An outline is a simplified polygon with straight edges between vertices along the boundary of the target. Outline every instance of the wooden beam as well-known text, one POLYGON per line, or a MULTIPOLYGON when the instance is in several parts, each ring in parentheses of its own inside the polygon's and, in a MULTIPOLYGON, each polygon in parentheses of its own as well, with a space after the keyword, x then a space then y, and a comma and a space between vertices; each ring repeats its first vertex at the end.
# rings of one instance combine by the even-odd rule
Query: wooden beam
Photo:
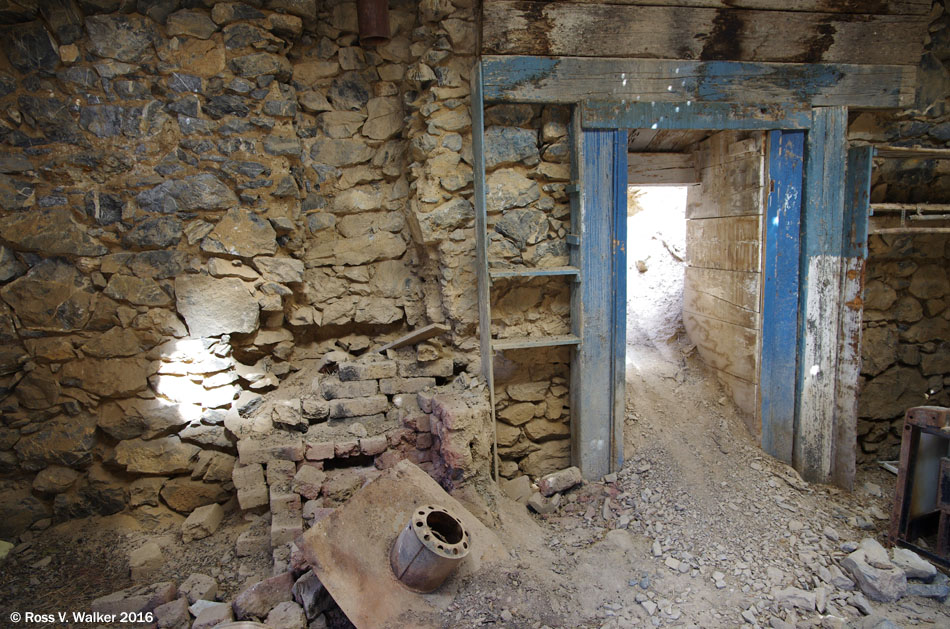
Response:
POLYGON ((627 171, 627 184, 633 186, 670 185, 694 185, 699 183, 693 155, 688 153, 629 153, 627 157, 628 164, 627 171))
POLYGON ((494 354, 491 345, 490 279, 488 265, 487 203, 485 185, 486 176, 484 154, 484 121, 483 78, 482 63, 476 62, 470 81, 472 94, 471 101, 472 140, 475 217, 477 291, 479 314, 480 351, 482 374, 487 383, 491 410, 493 449, 492 457, 494 481, 498 482, 500 461, 498 452, 493 369, 494 354))
POLYGON ((650 122, 649 130, 655 134, 657 130, 670 129, 746 129, 750 130, 765 129, 807 129, 810 124, 810 107, 805 104, 775 104, 764 106, 735 103, 681 102, 608 102, 586 101, 581 109, 585 128, 630 128, 634 121, 641 122, 645 120, 650 122))
MULTIPOLYGON (((580 175, 580 242, 576 265, 580 266, 582 282, 573 290, 572 309, 572 325, 576 326, 581 342, 571 366, 571 394, 572 413, 577 416, 572 425, 572 460, 587 479, 598 479, 615 468, 618 454, 622 455, 622 440, 618 444, 615 431, 623 416, 615 418, 617 395, 616 342, 625 339, 621 322, 616 320, 617 283, 626 284, 616 268, 617 246, 625 246, 625 242, 617 242, 615 228, 618 206, 625 225, 626 199, 625 188, 617 183, 625 180, 626 171, 619 168, 626 156, 626 133, 615 131, 583 131, 577 121, 575 131, 579 138, 578 154, 571 159, 582 164, 573 173, 580 175)), ((619 376, 622 390, 622 370, 619 376)))
POLYGON ((678 6, 646 6, 495 0, 484 4, 482 54, 718 60, 769 62, 882 64, 916 65, 920 59, 929 22, 929 15, 843 15, 828 13, 701 8, 678 6))
POLYGON ((390 349, 397 349, 409 345, 415 344, 443 334, 449 331, 448 327, 441 324, 434 323, 418 328, 383 346, 376 352, 383 353, 390 349))
POLYGON ((805 183, 801 272, 798 397, 793 459, 795 468, 810 482, 827 482, 831 480, 833 467, 839 342, 843 261, 844 211, 844 188, 846 153, 847 110, 843 108, 816 108, 812 127, 806 137, 805 183))
POLYGON ((868 146, 851 148, 848 153, 845 187, 843 257, 841 327, 838 352, 839 356, 835 398, 837 406, 836 411, 835 441, 832 480, 838 485, 850 490, 853 486, 856 469, 856 454, 858 407, 858 392, 860 379, 864 275, 867 256, 868 222, 868 209, 874 148, 868 146))
POLYGON ((789 464, 793 461, 798 319, 801 216, 805 132, 801 131, 773 131, 770 135, 768 154, 768 174, 771 190, 766 208, 762 307, 763 311, 760 374, 762 447, 769 454, 789 464))
POLYGON ((648 59, 592 58, 567 57, 553 58, 521 56, 483 56, 484 100, 493 102, 576 103, 586 101, 609 101, 625 105, 640 102, 692 103, 705 102, 754 104, 759 106, 801 104, 821 106, 840 105, 858 108, 894 108, 909 105, 914 99, 916 69, 912 67, 887 65, 794 64, 772 63, 679 61, 648 59))
MULTIPOLYGON (((681 7, 750 9, 770 11, 820 12, 854 14, 896 15, 929 15, 931 8, 931 0, 877 0, 870 2, 863 0, 850 1, 836 0, 609 0, 609 4, 639 6, 668 6, 681 7)), ((559 2, 572 2, 578 4, 602 4, 605 0, 555 0, 559 2)), ((485 4, 491 4, 495 0, 487 0, 485 4)))

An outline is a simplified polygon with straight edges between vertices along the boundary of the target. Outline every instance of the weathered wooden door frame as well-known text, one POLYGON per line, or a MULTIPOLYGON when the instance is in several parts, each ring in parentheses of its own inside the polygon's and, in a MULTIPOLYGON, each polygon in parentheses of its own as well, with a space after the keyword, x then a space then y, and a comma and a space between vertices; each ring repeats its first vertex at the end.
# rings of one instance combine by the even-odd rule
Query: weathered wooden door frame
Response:
MULTIPOLYGON (((849 252, 844 201, 845 135, 848 106, 890 108, 908 104, 914 70, 895 66, 675 61, 669 60, 482 56, 476 67, 478 99, 473 99, 473 108, 496 102, 572 105, 577 135, 572 183, 584 217, 595 210, 586 206, 585 182, 596 177, 583 171, 583 137, 594 130, 613 131, 634 128, 664 128, 806 130, 797 338, 794 349, 797 371, 794 386, 793 442, 790 462, 809 480, 841 482, 841 468, 853 467, 853 447, 850 461, 841 461, 841 437, 855 418, 840 403, 839 394, 854 395, 857 378, 854 352, 842 354, 846 339, 853 339, 854 317, 841 317, 846 274, 844 262, 849 252)), ((610 378, 595 384, 599 389, 571 392, 573 457, 587 478, 595 478, 618 467, 622 461, 623 386, 615 386, 616 368, 610 378), (613 402, 611 413, 599 414, 594 399, 603 400, 603 387, 613 402), (592 433, 612 435, 609 449, 601 440, 574 437, 592 433)), ((614 285, 612 307, 588 312, 579 320, 581 345, 597 343, 593 336, 607 327, 613 330, 609 361, 613 366, 622 358, 624 317, 617 317, 623 289, 614 285)), ((617 283, 617 243, 588 239, 583 232, 573 234, 575 247, 598 247, 610 262, 612 282, 617 283)), ((484 190, 485 169, 476 155, 476 179, 484 190)), ((484 132, 480 110, 474 129, 477 147, 484 132)), ((484 212, 484 192, 476 195, 476 205, 484 212)), ((598 215, 611 216, 618 208, 614 208, 596 210, 598 215)), ((583 372, 587 366, 580 360, 571 369, 583 372)), ((789 452, 775 452, 778 457, 788 461, 789 452)), ((617 234, 613 226, 599 233, 617 234)))

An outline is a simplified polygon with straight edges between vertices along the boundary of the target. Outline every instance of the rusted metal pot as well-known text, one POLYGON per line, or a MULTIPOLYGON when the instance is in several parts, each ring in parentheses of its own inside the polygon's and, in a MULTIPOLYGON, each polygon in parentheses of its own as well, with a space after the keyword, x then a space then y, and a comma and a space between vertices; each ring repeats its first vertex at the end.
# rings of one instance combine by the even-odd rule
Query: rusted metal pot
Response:
POLYGON ((408 524, 399 534, 390 552, 390 563, 396 578, 411 589, 420 592, 431 592, 440 586, 456 568, 459 563, 469 552, 471 543, 470 538, 460 519, 443 507, 428 505, 414 510, 408 524))
POLYGON ((388 9, 388 0, 357 0, 357 7, 359 34, 359 42, 365 46, 375 46, 387 42, 390 38, 390 27, 388 9))

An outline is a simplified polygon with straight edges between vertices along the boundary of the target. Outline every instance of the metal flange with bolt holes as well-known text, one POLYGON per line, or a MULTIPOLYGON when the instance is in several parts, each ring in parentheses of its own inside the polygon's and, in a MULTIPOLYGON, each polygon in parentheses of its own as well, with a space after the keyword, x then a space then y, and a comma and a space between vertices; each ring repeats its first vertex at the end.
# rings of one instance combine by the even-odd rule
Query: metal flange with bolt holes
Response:
POLYGON ((397 579, 412 590, 420 592, 431 592, 440 586, 456 568, 461 560, 469 554, 471 543, 470 537, 461 520, 444 507, 433 505, 425 505, 414 510, 406 527, 402 529, 390 552, 390 561, 393 572, 397 579))

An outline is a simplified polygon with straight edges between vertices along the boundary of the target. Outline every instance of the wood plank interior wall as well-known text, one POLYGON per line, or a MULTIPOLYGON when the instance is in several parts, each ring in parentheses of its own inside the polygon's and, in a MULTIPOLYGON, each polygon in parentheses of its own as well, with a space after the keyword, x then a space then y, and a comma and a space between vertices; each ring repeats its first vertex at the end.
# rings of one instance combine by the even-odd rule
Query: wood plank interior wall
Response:
POLYGON ((923 0, 899 0, 867 2, 841 2, 837 0, 612 0, 608 2, 559 0, 546 2, 515 0, 485 0, 483 11, 482 54, 636 58, 811 63, 840 63, 894 65, 917 65, 922 54, 930 6, 923 0))
POLYGON ((687 233, 683 320, 687 332, 705 362, 713 369, 738 406, 748 415, 750 429, 757 435, 759 346, 761 341, 760 291, 761 283, 762 220, 764 205, 765 133, 724 131, 711 136, 700 144, 695 156, 701 184, 689 189, 687 199, 687 233))

